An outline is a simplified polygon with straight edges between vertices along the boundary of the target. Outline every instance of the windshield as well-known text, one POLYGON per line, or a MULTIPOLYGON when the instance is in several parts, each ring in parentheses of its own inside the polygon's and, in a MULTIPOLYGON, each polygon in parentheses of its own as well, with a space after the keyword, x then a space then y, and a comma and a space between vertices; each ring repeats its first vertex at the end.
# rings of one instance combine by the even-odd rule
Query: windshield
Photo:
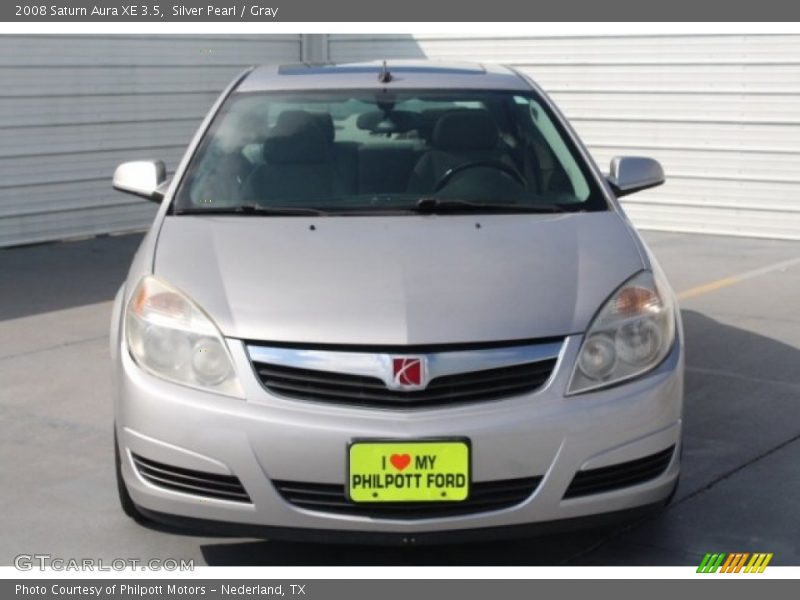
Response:
POLYGON ((556 120, 534 95, 521 92, 427 90, 421 91, 250 93, 230 96, 192 159, 172 207, 173 213, 219 213, 289 215, 318 214, 361 214, 395 212, 515 212, 605 210, 607 206, 586 165, 556 120))

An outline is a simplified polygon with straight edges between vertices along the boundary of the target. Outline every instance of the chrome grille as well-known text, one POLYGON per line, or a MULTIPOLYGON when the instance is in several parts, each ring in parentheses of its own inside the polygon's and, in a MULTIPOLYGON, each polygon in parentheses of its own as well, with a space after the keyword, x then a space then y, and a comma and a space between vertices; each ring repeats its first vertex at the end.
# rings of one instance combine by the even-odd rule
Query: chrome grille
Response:
POLYGON ((535 391, 548 381, 556 364, 563 340, 533 344, 472 350, 461 349, 429 353, 414 353, 411 347, 398 354, 292 349, 258 346, 247 346, 255 372, 266 389, 284 397, 332 403, 387 408, 408 408, 438 406, 502 399, 535 391), (427 366, 427 383, 419 389, 399 389, 391 380, 392 360, 398 357, 420 357, 427 366))
POLYGON ((255 364, 256 370, 264 386, 271 391, 281 395, 300 399, 384 407, 398 407, 427 406, 498 399, 533 391, 542 386, 548 379, 555 363, 555 359, 535 363, 441 377, 432 380, 425 390, 407 391, 389 390, 380 379, 370 377, 308 370, 275 365, 255 364))

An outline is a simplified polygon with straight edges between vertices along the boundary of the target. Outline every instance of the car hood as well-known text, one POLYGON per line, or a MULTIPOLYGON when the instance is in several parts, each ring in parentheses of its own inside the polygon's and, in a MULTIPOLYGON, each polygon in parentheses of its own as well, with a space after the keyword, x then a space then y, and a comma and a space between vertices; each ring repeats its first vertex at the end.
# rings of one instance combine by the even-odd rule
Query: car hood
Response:
POLYGON ((550 215, 411 216, 337 217, 169 216, 164 219, 156 248, 154 274, 190 296, 212 317, 225 336, 240 339, 324 344, 419 345, 511 340, 561 336, 583 331, 603 301, 626 279, 644 266, 627 224, 614 211, 550 215))

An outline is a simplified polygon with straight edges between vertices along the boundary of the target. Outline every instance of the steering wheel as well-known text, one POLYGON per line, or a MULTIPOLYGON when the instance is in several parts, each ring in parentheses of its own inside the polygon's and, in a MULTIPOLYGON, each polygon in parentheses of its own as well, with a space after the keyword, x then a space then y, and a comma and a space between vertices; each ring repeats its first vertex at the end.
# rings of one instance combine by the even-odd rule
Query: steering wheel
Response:
POLYGON ((512 178, 524 188, 527 188, 527 182, 521 174, 512 166, 500 160, 488 160, 484 161, 474 161, 461 164, 446 171, 442 177, 434 184, 433 193, 439 192, 451 182, 458 175, 468 170, 478 168, 492 168, 502 172, 512 178))

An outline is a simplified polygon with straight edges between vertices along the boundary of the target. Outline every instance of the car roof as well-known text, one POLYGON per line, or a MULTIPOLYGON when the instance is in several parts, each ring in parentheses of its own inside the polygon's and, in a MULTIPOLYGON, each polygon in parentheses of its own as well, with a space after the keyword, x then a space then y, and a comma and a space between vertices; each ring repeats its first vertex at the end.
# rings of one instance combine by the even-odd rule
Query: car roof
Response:
POLYGON ((237 92, 296 90, 376 89, 472 89, 526 91, 531 89, 529 83, 513 70, 503 66, 464 62, 444 62, 397 60, 386 60, 386 68, 392 76, 391 82, 383 82, 378 78, 384 68, 384 61, 344 63, 305 63, 261 66, 254 69, 238 86, 237 92))

